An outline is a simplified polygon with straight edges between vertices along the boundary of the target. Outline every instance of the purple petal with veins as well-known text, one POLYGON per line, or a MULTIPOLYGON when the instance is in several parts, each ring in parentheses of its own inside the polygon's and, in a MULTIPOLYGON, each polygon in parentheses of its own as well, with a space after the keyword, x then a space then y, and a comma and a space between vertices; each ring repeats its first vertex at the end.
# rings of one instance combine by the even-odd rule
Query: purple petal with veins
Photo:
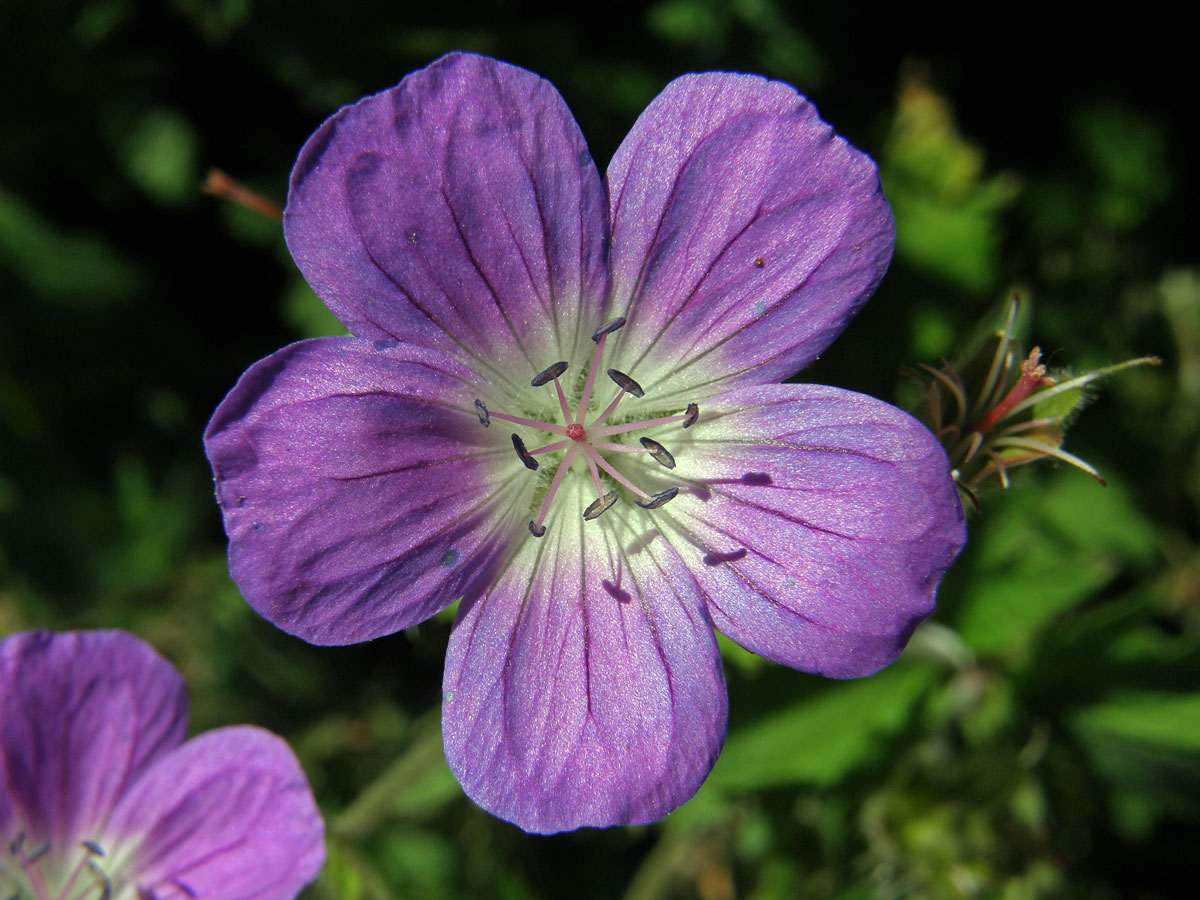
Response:
MULTIPOLYGON (((669 543, 653 539, 631 554, 623 542, 635 538, 626 528, 614 528, 589 541, 582 557, 576 549, 592 522, 583 521, 579 508, 591 495, 575 489, 559 501, 576 513, 572 522, 550 532, 541 540, 527 539, 487 595, 465 597, 449 645, 444 682, 443 723, 447 761, 469 795, 487 809, 534 832, 556 832, 586 825, 653 822, 692 796, 715 761, 724 738, 727 704, 720 660, 711 623, 693 579, 669 543)), ((615 510, 607 514, 627 526, 638 517, 615 510)))
POLYGON ((127 633, 110 631, 69 633, 25 632, 0 642, 0 897, 222 898, 226 900, 291 900, 317 875, 324 858, 323 823, 297 759, 281 739, 257 728, 227 728, 185 741, 187 712, 181 677, 152 648, 127 633))
POLYGON ((378 637, 422 621, 456 600, 475 579, 487 577, 507 548, 513 526, 524 528, 516 513, 532 486, 516 477, 511 444, 503 454, 491 442, 501 431, 480 428, 471 393, 482 378, 463 364, 432 350, 343 337, 300 342, 280 351, 248 370, 211 420, 205 438, 230 539, 230 571, 253 607, 282 628, 318 644, 343 644, 378 637))

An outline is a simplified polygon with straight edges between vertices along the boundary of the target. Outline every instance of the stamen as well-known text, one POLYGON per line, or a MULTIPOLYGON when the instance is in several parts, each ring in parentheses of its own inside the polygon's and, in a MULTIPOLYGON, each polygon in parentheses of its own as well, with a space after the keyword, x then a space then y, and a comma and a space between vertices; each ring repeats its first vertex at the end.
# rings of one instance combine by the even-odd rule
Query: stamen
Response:
POLYGON ((71 897, 73 893, 73 887, 85 869, 89 869, 94 873, 99 871, 98 864, 93 861, 92 857, 104 858, 106 854, 99 844, 91 840, 84 840, 79 843, 88 853, 75 867, 66 882, 61 888, 58 895, 61 898, 71 897))
POLYGON ((562 425, 556 425, 531 419, 494 412, 490 412, 490 417, 562 436, 566 436, 566 428, 562 425))
POLYGON ((645 509, 656 509, 662 507, 676 496, 679 491, 679 487, 673 487, 657 493, 647 501, 636 500, 637 505, 645 509))
POLYGON ((50 845, 48 842, 43 844, 35 850, 29 856, 25 857, 23 861, 25 865, 31 865, 41 858, 50 849, 50 845))
POLYGON ((582 445, 574 442, 567 450, 552 479, 539 514, 537 520, 529 523, 530 532, 536 537, 542 537, 545 533, 544 522, 554 496, 563 479, 566 475, 574 459, 582 445))
POLYGON ((689 415, 682 415, 668 416, 645 420, 590 428, 590 434, 593 438, 609 436, 661 425, 669 424, 686 420, 689 415))
POLYGON ((625 396, 626 390, 622 389, 606 409, 591 422, 589 427, 597 425, 606 421, 616 409, 621 400, 625 396))
POLYGON ((599 343, 600 339, 608 334, 618 330, 626 324, 626 319, 623 317, 617 317, 604 323, 593 332, 592 339, 594 342, 599 343))
POLYGON ((562 375, 567 369, 569 365, 567 361, 559 361, 550 366, 545 369, 532 379, 531 384, 535 387, 539 387, 546 384, 562 375))
POLYGON ((602 498, 604 493, 597 466, 591 454, 585 454, 585 460, 590 470, 596 490, 598 498, 602 498))
POLYGON ((588 370, 581 396, 579 400, 574 422, 582 424, 589 405, 601 356, 602 356, 608 332, 602 328, 593 335, 597 345, 590 364, 588 370))
POLYGON ((514 448, 518 457, 528 469, 535 471, 539 468, 539 462, 528 452, 524 443, 520 437, 515 432, 511 435, 514 448))
POLYGON ((614 490, 604 495, 589 505, 585 510, 583 514, 583 518, 590 521, 596 519, 614 505, 618 498, 618 492, 614 490))
POLYGON ((537 455, 561 450, 565 451, 543 497, 540 510, 527 526, 531 535, 540 538, 547 533, 546 520, 554 497, 564 481, 577 455, 582 456, 590 473, 596 497, 583 511, 583 518, 589 521, 600 517, 618 501, 622 489, 629 491, 642 509, 659 509, 678 495, 680 488, 674 487, 651 494, 640 488, 606 459, 607 453, 647 454, 667 470, 676 468, 675 456, 661 443, 651 438, 640 438, 640 447, 607 439, 612 436, 669 424, 680 424, 686 429, 698 421, 699 409, 696 403, 688 403, 684 413, 606 425, 627 393, 638 399, 645 396, 644 388, 630 375, 616 368, 604 369, 620 391, 602 413, 585 426, 608 336, 627 324, 623 316, 602 323, 592 335, 596 347, 574 404, 569 403, 560 379, 570 366, 566 359, 554 363, 530 379, 534 388, 553 382, 562 415, 562 425, 490 411, 481 399, 475 399, 476 412, 481 425, 488 428, 493 418, 561 437, 532 450, 528 449, 520 433, 511 433, 511 440, 518 459, 531 471, 540 470, 537 455), (618 489, 605 492, 601 469, 617 484, 618 489))
POLYGON ((474 402, 475 408, 480 422, 485 428, 490 426, 490 418, 488 410, 481 400, 477 399, 474 402))
POLYGON ((45 844, 37 850, 30 856, 25 853, 26 834, 22 829, 8 846, 12 854, 18 858, 36 898, 49 896, 43 873, 33 865, 49 848, 49 843, 45 844))
POLYGON ((609 441, 596 440, 591 442, 591 446, 598 450, 605 450, 626 453, 645 454, 649 452, 646 448, 633 447, 625 444, 609 441))
POLYGON ((635 380, 626 374, 613 368, 607 370, 608 376, 624 391, 639 399, 644 396, 644 390, 635 380))
POLYGON ((556 376, 554 383, 564 421, 571 422, 571 415, 570 408, 560 381, 556 376))
POLYGON ((674 469, 676 465, 673 455, 660 443, 648 437, 644 437, 639 440, 642 445, 658 463, 669 469, 674 469))
POLYGON ((651 495, 640 489, 626 478, 604 459, 597 455, 595 459, 596 464, 607 472, 612 478, 632 492, 644 498, 651 499, 651 495))
POLYGON ((528 451, 530 456, 551 452, 564 449, 571 443, 565 440, 559 441, 528 451))
POLYGON ((112 884, 109 878, 94 860, 88 859, 87 867, 96 879, 101 888, 101 894, 99 900, 110 900, 112 893, 112 884))

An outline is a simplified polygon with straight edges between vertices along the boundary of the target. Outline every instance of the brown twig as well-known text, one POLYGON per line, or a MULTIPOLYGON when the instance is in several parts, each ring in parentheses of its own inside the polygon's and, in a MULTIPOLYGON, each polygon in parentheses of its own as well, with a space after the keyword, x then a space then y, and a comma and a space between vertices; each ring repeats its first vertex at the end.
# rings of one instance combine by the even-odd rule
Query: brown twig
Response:
POLYGON ((248 188, 219 169, 214 168, 209 171, 201 189, 209 195, 231 200, 253 211, 281 223, 283 211, 279 205, 248 188))

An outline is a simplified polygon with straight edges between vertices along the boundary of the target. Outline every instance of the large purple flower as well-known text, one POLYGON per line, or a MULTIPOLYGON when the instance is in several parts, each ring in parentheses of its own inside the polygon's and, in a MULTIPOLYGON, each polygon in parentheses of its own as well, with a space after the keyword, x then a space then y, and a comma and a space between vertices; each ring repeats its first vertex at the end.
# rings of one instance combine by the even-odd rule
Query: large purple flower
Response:
POLYGON ((965 540, 961 514, 945 456, 931 434, 905 413, 871 398, 830 388, 777 383, 817 358, 874 290, 890 259, 894 227, 872 161, 834 134, 792 87, 751 76, 712 72, 676 79, 643 113, 601 180, 571 113, 552 86, 528 71, 475 55, 453 54, 331 117, 307 142, 294 169, 284 225, 289 248, 309 283, 354 336, 294 343, 251 367, 216 412, 205 435, 230 542, 230 571, 251 604, 275 624, 316 644, 364 641, 416 624, 462 597, 443 675, 444 744, 450 766, 472 799, 495 814, 536 832, 656 820, 693 795, 719 755, 728 705, 714 627, 753 651, 787 665, 835 677, 864 676, 895 660, 918 622, 932 611, 937 582, 965 540))
POLYGON ((291 900, 319 872, 324 856, 323 825, 305 777, 287 745, 275 735, 253 727, 227 727, 185 741, 187 708, 182 679, 151 647, 124 632, 104 631, 75 633, 26 632, 0 642, 0 897, 42 900, 291 900))

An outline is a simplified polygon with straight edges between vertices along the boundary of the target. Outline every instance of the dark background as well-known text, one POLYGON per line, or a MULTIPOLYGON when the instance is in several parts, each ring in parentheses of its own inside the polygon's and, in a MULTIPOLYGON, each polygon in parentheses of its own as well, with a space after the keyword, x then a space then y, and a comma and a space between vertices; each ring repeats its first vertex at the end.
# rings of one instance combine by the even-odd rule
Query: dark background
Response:
POLYGON ((123 626, 156 644, 189 678, 195 730, 248 720, 283 733, 302 756, 329 824, 330 862, 311 897, 433 897, 1165 897, 1191 863, 1200 783, 1200 453, 1200 288, 1194 228, 1196 144, 1192 37, 1152 5, 1069 20, 1047 5, 912 11, 907 4, 789 4, 780 0, 614 2, 564 10, 509 2, 315 4, 214 0, 6 3, 0 10, 0 631, 123 626), (301 143, 338 106, 391 85, 449 49, 478 50, 533 69, 554 82, 576 114, 601 169, 643 106, 676 74, 714 68, 762 73, 794 83, 849 140, 877 158, 898 222, 897 258, 875 299, 804 378, 913 403, 899 367, 954 356, 967 335, 1017 289, 1033 311, 1028 336, 1055 366, 1078 372, 1149 353, 1165 361, 1106 381, 1064 445, 1104 471, 1107 489, 1070 467, 1031 467, 971 518, 971 545, 943 584, 940 609, 898 665, 867 681, 833 685, 727 649, 732 724, 726 752, 698 798, 658 826, 533 839, 481 812, 463 797, 441 761, 437 709, 448 617, 360 648, 316 649, 276 631, 247 608, 224 571, 224 541, 199 438, 209 413, 248 364, 291 340, 340 330, 294 271, 275 222, 198 190, 213 165, 280 203, 301 143))

